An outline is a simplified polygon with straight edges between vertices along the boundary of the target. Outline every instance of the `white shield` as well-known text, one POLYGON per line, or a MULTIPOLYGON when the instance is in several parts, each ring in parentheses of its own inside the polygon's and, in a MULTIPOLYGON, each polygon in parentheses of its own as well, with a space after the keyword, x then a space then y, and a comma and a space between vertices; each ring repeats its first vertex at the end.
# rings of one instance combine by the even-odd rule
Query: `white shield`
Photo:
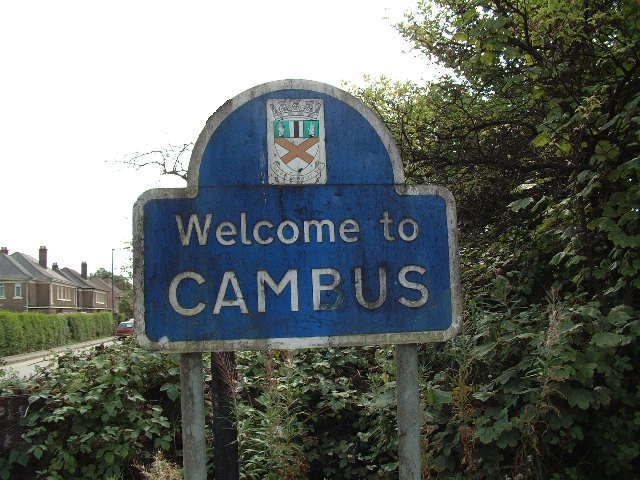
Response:
POLYGON ((267 101, 267 128, 269 183, 277 185, 286 184, 326 184, 327 178, 325 148, 325 133, 323 100, 319 99, 272 99, 267 101))

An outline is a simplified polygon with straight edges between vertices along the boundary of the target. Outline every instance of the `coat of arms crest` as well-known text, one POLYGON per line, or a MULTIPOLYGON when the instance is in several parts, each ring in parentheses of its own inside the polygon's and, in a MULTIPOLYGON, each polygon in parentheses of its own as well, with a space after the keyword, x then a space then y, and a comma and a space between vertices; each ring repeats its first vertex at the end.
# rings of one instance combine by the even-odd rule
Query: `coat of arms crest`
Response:
POLYGON ((267 101, 267 120, 269 163, 269 184, 324 184, 327 180, 325 149, 324 116, 323 101, 319 99, 272 99, 267 101))

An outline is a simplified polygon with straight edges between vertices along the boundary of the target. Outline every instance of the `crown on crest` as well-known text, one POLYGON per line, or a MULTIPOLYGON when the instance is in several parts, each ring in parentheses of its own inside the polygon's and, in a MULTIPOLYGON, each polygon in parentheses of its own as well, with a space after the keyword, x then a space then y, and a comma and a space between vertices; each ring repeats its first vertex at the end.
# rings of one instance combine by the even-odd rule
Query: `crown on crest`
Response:
POLYGON ((282 99, 280 100, 274 100, 271 106, 272 112, 275 120, 298 118, 311 119, 318 119, 322 105, 320 100, 312 99, 282 99))

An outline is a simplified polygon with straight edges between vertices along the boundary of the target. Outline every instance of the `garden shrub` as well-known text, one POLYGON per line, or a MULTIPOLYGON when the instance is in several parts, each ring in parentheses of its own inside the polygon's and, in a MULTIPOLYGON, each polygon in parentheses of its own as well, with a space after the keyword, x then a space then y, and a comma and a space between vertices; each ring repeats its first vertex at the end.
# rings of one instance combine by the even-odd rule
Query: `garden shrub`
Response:
MULTIPOLYGON (((465 331, 447 344, 420 347, 420 376, 423 413, 423 478, 470 479, 504 478, 523 479, 572 479, 633 478, 639 467, 640 438, 638 374, 640 320, 633 308, 620 306, 603 313, 594 302, 579 304, 553 293, 545 305, 522 305, 506 282, 499 280, 491 296, 469 299, 465 331)), ((248 479, 389 479, 397 477, 396 387, 393 346, 274 352, 242 352, 237 355, 238 380, 234 385, 242 477, 248 479)), ((171 462, 180 464, 179 378, 176 356, 147 352, 128 342, 82 354, 62 356, 59 370, 41 371, 34 379, 22 382, 0 378, 0 391, 30 394, 30 407, 25 422, 25 444, 0 461, 0 471, 18 478, 135 478, 141 464, 150 465, 160 449, 171 462)), ((211 430, 207 429, 208 441, 212 446, 211 430)))
POLYGON ((451 478, 464 473, 464 478, 573 479, 633 478, 640 467, 640 432, 638 374, 640 323, 638 312, 627 306, 617 306, 604 313, 596 302, 576 303, 574 298, 563 299, 556 293, 550 295, 547 305, 523 305, 509 296, 498 299, 485 298, 482 304, 471 303, 464 334, 454 339, 451 345, 425 347, 425 412, 425 478, 451 478))
POLYGON ((26 350, 26 341, 24 329, 17 314, 0 311, 0 355, 4 356, 22 352, 26 350))
POLYGON ((82 313, 60 314, 50 314, 30 312, 16 312, 0 311, 0 356, 12 355, 51 348, 71 343, 84 341, 113 335, 115 325, 110 312, 103 312, 90 314, 82 313))
POLYGON ((338 348, 289 352, 244 352, 237 356, 239 377, 237 411, 242 475, 246 478, 293 479, 389 479, 397 477, 397 441, 395 431, 395 387, 392 348, 338 348))
POLYGON ((146 352, 130 342, 119 342, 114 346, 96 348, 80 354, 68 353, 61 357, 57 369, 39 371, 37 375, 28 380, 0 376, 0 394, 30 394, 28 411, 23 421, 23 444, 12 449, 9 454, 0 456, 0 479, 25 478, 55 480, 84 480, 88 478, 106 478, 135 479, 141 464, 151 464, 159 451, 174 453, 180 449, 179 396, 176 392, 179 370, 176 358, 172 356, 146 352))

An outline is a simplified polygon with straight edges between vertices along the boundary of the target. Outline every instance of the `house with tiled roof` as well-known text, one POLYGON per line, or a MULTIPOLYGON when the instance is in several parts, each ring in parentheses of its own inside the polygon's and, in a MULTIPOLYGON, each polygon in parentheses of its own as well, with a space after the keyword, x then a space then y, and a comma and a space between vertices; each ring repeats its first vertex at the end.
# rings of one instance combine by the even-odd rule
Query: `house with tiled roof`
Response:
POLYGON ((125 294, 123 291, 116 286, 112 284, 110 280, 105 279, 98 277, 91 277, 90 279, 93 284, 109 292, 109 300, 111 297, 111 293, 113 290, 113 304, 115 313, 120 311, 120 303, 125 294))
POLYGON ((66 267, 56 270, 57 266, 53 268, 66 278, 76 286, 77 290, 78 306, 80 311, 89 312, 111 311, 111 293, 109 288, 95 281, 87 276, 87 263, 82 261, 80 273, 70 268, 66 267))
POLYGON ((28 283, 31 279, 30 274, 16 261, 9 255, 7 249, 3 248, 0 252, 0 309, 23 311, 28 303, 28 283))
POLYGON ((43 246, 39 250, 38 260, 24 253, 16 252, 10 254, 6 247, 0 248, 0 309, 16 311, 35 311, 47 313, 63 313, 81 311, 93 312, 111 310, 111 291, 91 281, 86 276, 86 264, 83 265, 83 273, 78 273, 70 269, 59 269, 55 263, 52 268, 48 268, 47 248, 43 246))

